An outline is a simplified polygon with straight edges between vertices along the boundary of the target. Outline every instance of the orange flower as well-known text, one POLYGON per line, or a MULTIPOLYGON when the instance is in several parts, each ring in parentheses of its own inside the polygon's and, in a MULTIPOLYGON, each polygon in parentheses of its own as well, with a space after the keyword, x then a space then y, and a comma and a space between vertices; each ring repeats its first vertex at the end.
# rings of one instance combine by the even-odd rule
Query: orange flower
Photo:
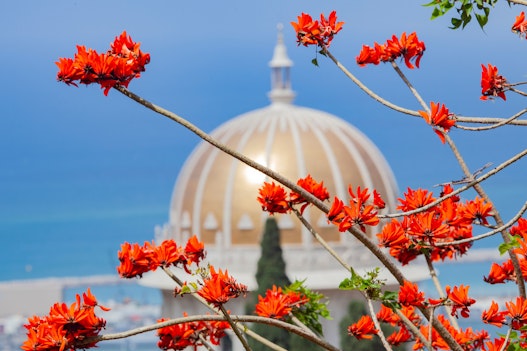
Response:
MULTIPOLYGON (((196 349, 201 346, 204 346, 204 342, 208 341, 214 345, 219 345, 220 340, 225 334, 225 330, 231 328, 227 321, 214 321, 210 322, 202 321, 196 321, 194 322, 190 322, 177 324, 161 328, 156 331, 159 338, 158 347, 163 350, 182 350, 190 346, 196 349)), ((158 322, 166 321, 166 319, 159 319, 158 322)), ((186 317, 186 313, 182 314, 186 317)))
POLYGON ((77 52, 74 56, 74 59, 66 58, 60 58, 56 63, 59 69, 57 76, 57 80, 67 84, 77 86, 76 81, 86 85, 94 83, 100 84, 104 90, 104 94, 107 95, 109 90, 116 86, 122 86, 127 87, 132 79, 140 76, 140 72, 145 71, 145 65, 149 63, 150 59, 150 55, 142 52, 139 48, 140 44, 133 42, 125 31, 111 44, 111 50, 106 53, 100 54, 91 49, 87 49, 83 46, 77 46, 77 52))
POLYGON ((152 266, 152 256, 153 252, 152 250, 148 251, 136 243, 132 244, 126 242, 121 245, 121 249, 118 253, 118 257, 120 264, 117 269, 120 276, 124 278, 128 278, 141 277, 145 273, 151 270, 152 266))
POLYGON ((465 318, 469 317, 470 312, 468 308, 477 301, 476 300, 468 297, 468 291, 469 287, 462 284, 458 287, 454 286, 452 290, 451 290, 450 286, 446 286, 446 291, 447 297, 452 303, 452 310, 451 314, 454 316, 457 316, 457 310, 461 308, 461 316, 465 318))
POLYGON ((488 277, 484 277, 484 281, 490 284, 496 284, 503 283, 508 280, 515 280, 514 275, 514 269, 511 261, 507 260, 501 266, 496 263, 492 263, 488 277))
POLYGON ((286 213, 290 210, 288 201, 287 200, 287 195, 283 187, 272 182, 273 183, 264 182, 263 186, 259 190, 259 195, 260 195, 257 199, 261 205, 263 211, 267 211, 271 214, 278 213, 286 213))
POLYGON ((383 209, 387 206, 386 205, 384 201, 381 197, 379 193, 374 188, 373 194, 374 198, 373 202, 375 207, 378 209, 383 209))
POLYGON ((405 32, 403 32, 399 40, 394 34, 391 40, 387 40, 384 51, 384 61, 392 61, 399 57, 403 57, 406 65, 409 69, 413 69, 414 67, 411 61, 415 59, 415 66, 419 69, 419 64, 425 50, 425 44, 419 41, 415 32, 414 32, 407 36, 405 32))
POLYGON ((100 309, 104 311, 110 311, 111 309, 107 307, 98 304, 97 300, 93 294, 92 295, 91 291, 89 287, 86 292, 82 294, 83 303, 83 307, 92 307, 99 306, 100 309))
POLYGON ((350 205, 343 208, 345 216, 339 225, 339 230, 342 232, 347 230, 354 225, 358 225, 362 232, 366 232, 366 225, 373 226, 377 225, 379 223, 379 219, 377 216, 377 212, 374 207, 370 205, 362 206, 350 200, 350 205))
POLYGON ((488 341, 485 343, 486 347, 486 350, 491 351, 498 351, 507 350, 510 340, 503 337, 499 338, 497 338, 492 341, 488 341), (507 345, 504 346, 504 345, 507 340, 507 345))
MULTIPOLYGON (((308 174, 306 178, 302 178, 297 181, 297 185, 298 185, 313 195, 320 200, 323 201, 327 200, 329 198, 329 194, 327 190, 324 186, 323 182, 318 183, 308 174)), ((291 191, 290 196, 290 200, 291 204, 303 204, 300 210, 301 214, 309 204, 301 195, 291 191)))
POLYGON ((356 58, 357 63, 361 66, 368 64, 373 64, 377 65, 381 62, 390 62, 395 60, 401 56, 404 60, 406 65, 409 69, 418 68, 422 57, 426 48, 424 43, 419 40, 416 33, 414 32, 407 36, 407 35, 404 31, 399 39, 395 34, 390 40, 389 38, 383 46, 375 42, 373 48, 363 44, 360 54, 356 58), (415 66, 411 62, 415 61, 415 66))
POLYGON ((297 22, 291 22, 292 25, 297 35, 297 41, 298 45, 305 45, 303 46, 316 45, 325 48, 329 47, 334 35, 338 33, 342 28, 344 22, 337 22, 336 11, 332 11, 327 19, 322 13, 320 16, 320 21, 314 20, 309 14, 303 13, 299 16, 297 16, 297 22))
POLYGON ((396 313, 394 313, 392 309, 384 305, 381 305, 381 309, 379 311, 376 316, 380 323, 381 322, 387 323, 393 326, 395 326, 400 320, 396 313))
POLYGON ((424 206, 436 200, 435 199, 432 193, 425 189, 420 189, 414 190, 410 188, 407 188, 407 192, 404 194, 405 198, 403 199, 399 198, 398 200, 401 205, 397 206, 397 209, 404 211, 410 211, 424 206))
POLYGON ((523 237, 527 237, 527 219, 524 218, 520 218, 517 222, 518 223, 514 226, 510 228, 510 234, 513 235, 523 237))
POLYGON ((377 234, 379 242, 379 246, 388 248, 389 247, 395 247, 403 245, 406 245, 409 241, 405 234, 405 232, 402 227, 401 223, 395 219, 392 219, 392 221, 384 225, 381 233, 377 234))
POLYGON ((79 294, 76 295, 76 301, 70 305, 63 303, 56 303, 51 307, 48 315, 42 317, 36 316, 28 318, 28 324, 24 325, 27 330, 27 338, 21 346, 22 349, 28 351, 54 351, 84 349, 92 348, 96 346, 97 340, 86 344, 86 339, 91 338, 95 340, 99 333, 104 328, 106 323, 104 319, 97 317, 94 312, 94 306, 97 305, 96 299, 89 290, 83 294, 83 304, 79 294))
POLYGON ((187 259, 183 251, 179 248, 174 240, 165 240, 159 245, 155 245, 155 243, 144 243, 147 244, 153 252, 151 258, 152 256, 152 263, 153 267, 167 267, 181 263, 186 264, 187 259))
POLYGON ((408 281, 404 281, 404 284, 400 288, 399 292, 398 301, 404 306, 408 306, 423 307, 425 302, 424 293, 419 291, 417 284, 408 281))
POLYGON ((394 332, 386 338, 387 342, 393 346, 397 346, 408 341, 412 340, 412 334, 405 328, 401 327, 400 329, 394 332))
POLYGON ((375 42, 373 48, 367 45, 363 45, 361 51, 357 57, 356 56, 356 61, 359 66, 363 67, 367 64, 372 64, 377 65, 381 62, 381 58, 384 54, 384 47, 379 44, 375 42))
POLYGON ((348 334, 353 336, 359 340, 364 339, 372 339, 373 335, 379 333, 375 326, 371 317, 367 315, 364 315, 355 323, 349 326, 348 327, 348 334))
POLYGON ((462 217, 472 222, 475 222, 484 225, 488 225, 487 217, 491 216, 493 214, 492 209, 492 203, 486 203, 481 197, 476 197, 475 200, 469 201, 466 202, 465 206, 462 206, 460 210, 462 217))
POLYGON ((505 91, 508 86, 507 80, 503 76, 498 74, 498 68, 490 64, 488 64, 486 68, 482 63, 481 68, 482 66, 481 84, 482 92, 481 90, 482 95, 479 99, 484 100, 491 99, 497 96, 506 101, 505 91))
POLYGON ((197 237, 194 235, 189 238, 185 247, 184 251, 187 258, 187 264, 196 263, 194 264, 199 264, 204 257, 205 259, 206 253, 204 247, 204 243, 199 241, 197 237))
POLYGON ((517 297, 516 303, 510 301, 505 303, 507 311, 507 315, 512 319, 511 323, 511 327, 516 330, 518 330, 527 324, 527 300, 522 297, 517 297))
POLYGON ((291 295, 283 293, 281 287, 277 287, 273 285, 272 289, 268 289, 265 296, 266 297, 258 296, 258 301, 255 312, 259 316, 271 318, 282 319, 288 315, 292 310, 292 306, 291 295))
POLYGON ((209 303, 218 308, 224 304, 232 298, 235 298, 247 292, 247 286, 236 283, 235 279, 230 276, 227 271, 224 272, 220 269, 217 273, 212 265, 210 267, 210 277, 203 280, 203 285, 197 293, 209 303))
POLYGON ((494 301, 493 300, 490 307, 488 310, 484 310, 481 317, 484 323, 489 324, 491 324, 495 326, 500 327, 505 323, 505 316, 506 312, 501 312, 497 309, 499 308, 498 304, 494 301))
POLYGON ((422 111, 418 111, 425 121, 433 127, 435 132, 439 137, 444 144, 445 142, 445 134, 449 132, 450 128, 455 125, 456 121, 452 113, 449 112, 448 108, 446 108, 444 104, 437 104, 431 101, 430 106, 430 112, 422 111))
POLYGON ((525 36, 525 35, 527 31, 527 22, 525 19, 525 14, 523 11, 517 16, 516 16, 514 24, 512 26, 511 30, 521 36, 525 36))
POLYGON ((410 224, 407 233, 410 237, 414 237, 416 242, 432 246, 441 239, 443 239, 447 237, 450 231, 447 225, 443 223, 441 219, 436 216, 434 212, 422 212, 415 215, 411 216, 410 224))
POLYGON ((328 220, 333 223, 338 225, 345 216, 344 212, 343 211, 344 205, 343 201, 339 199, 335 196, 334 199, 333 203, 327 215, 328 220))

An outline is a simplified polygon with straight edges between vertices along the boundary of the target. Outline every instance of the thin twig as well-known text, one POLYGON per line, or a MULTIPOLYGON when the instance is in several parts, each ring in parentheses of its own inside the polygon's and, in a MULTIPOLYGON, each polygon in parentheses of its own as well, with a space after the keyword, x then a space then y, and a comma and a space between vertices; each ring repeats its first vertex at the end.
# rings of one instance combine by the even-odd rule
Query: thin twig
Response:
POLYGON ((399 76, 407 86, 414 96, 418 101, 425 111, 429 112, 429 108, 420 95, 407 78, 401 70, 395 61, 391 61, 392 66, 399 76))
MULTIPOLYGON (((482 131, 494 129, 502 126, 510 124, 517 119, 527 112, 527 108, 518 112, 510 117, 506 119, 501 120, 501 121, 491 125, 482 127, 474 127, 462 126, 457 123, 453 126, 459 129, 473 131, 482 131)), ((458 121, 459 123, 459 118, 458 121)))
POLYGON ((522 158, 527 155, 527 148, 521 152, 510 158, 480 177, 469 181, 466 185, 455 190, 450 193, 445 195, 426 205, 410 211, 403 212, 391 214, 382 215, 378 215, 379 218, 396 218, 400 217, 407 216, 425 211, 439 204, 449 198, 465 191, 471 188, 476 184, 480 183, 485 180, 499 172, 522 158))
MULTIPOLYGON (((221 315, 194 315, 196 316, 191 316, 172 319, 165 321, 117 333, 101 335, 93 338, 86 339, 86 344, 102 341, 121 339, 147 332, 174 325, 179 324, 200 321, 226 321, 225 317, 221 315)), ((330 351, 340 351, 338 348, 323 340, 322 340, 301 328, 280 320, 258 316, 238 315, 232 315, 231 317, 234 321, 239 322, 256 323, 265 324, 281 328, 305 338, 314 343, 330 351)))
MULTIPOLYGON (((426 263, 429 270, 430 276, 438 294, 440 299, 445 299, 446 295, 444 294, 443 289, 437 275, 437 272, 429 255, 425 254, 426 263)), ((457 321, 451 314, 452 309, 451 306, 444 306, 448 313, 447 312, 448 318, 449 318, 451 323, 455 328, 459 330, 459 325, 457 321)))
POLYGON ((431 351, 433 350, 432 346, 430 342, 412 322, 407 316, 402 313, 400 309, 393 309, 394 312, 405 325, 410 332, 420 340, 427 349, 431 351))
POLYGON ((420 117, 420 114, 416 111, 404 108, 393 103, 383 98, 375 93, 365 85, 357 78, 342 64, 326 49, 328 48, 323 48, 324 52, 337 66, 340 70, 362 90, 368 95, 378 102, 387 107, 401 113, 415 116, 420 117))
MULTIPOLYGON (((328 206, 310 193, 304 189, 280 174, 258 163, 253 160, 221 143, 185 119, 179 116, 174 113, 152 103, 133 93, 127 89, 121 86, 116 86, 115 89, 131 99, 137 102, 145 107, 178 123, 197 135, 205 141, 231 156, 251 167, 261 172, 299 194, 309 202, 327 214, 329 210, 328 206)), ((400 284, 404 283, 404 276, 397 266, 393 262, 375 243, 364 234, 352 227, 349 232, 355 236, 360 242, 376 256, 400 284)))
POLYGON ((387 351, 393 351, 392 347, 391 346, 386 339, 384 333, 381 328, 380 324, 373 307, 372 301, 370 298, 366 296, 367 305, 369 310, 369 312, 375 327, 378 331, 377 334, 381 340, 382 343, 384 347, 387 351))
POLYGON ((338 254, 335 250, 329 246, 329 245, 318 233, 297 209, 293 207, 292 210, 305 228, 310 232, 314 239, 318 241, 328 252, 332 256, 336 259, 338 263, 342 266, 349 272, 353 272, 352 267, 347 264, 338 254))
POLYGON ((221 306, 220 304, 220 310, 224 317, 231 327, 233 331, 242 344, 244 348, 246 351, 250 351, 252 350, 247 341, 241 333, 238 327, 231 317, 229 313, 222 304, 221 306))
MULTIPOLYGON (((240 323, 235 322, 237 330, 241 326, 244 332, 251 337, 256 340, 264 344, 272 349, 276 351, 286 351, 285 349, 278 345, 262 337, 244 325, 240 323)), ((195 292, 192 292, 190 295, 214 313, 218 315, 221 313, 211 305, 203 298, 195 292)), ((166 267, 162 267, 163 271, 175 282, 181 287, 184 285, 184 282, 175 275, 171 270, 166 267)))

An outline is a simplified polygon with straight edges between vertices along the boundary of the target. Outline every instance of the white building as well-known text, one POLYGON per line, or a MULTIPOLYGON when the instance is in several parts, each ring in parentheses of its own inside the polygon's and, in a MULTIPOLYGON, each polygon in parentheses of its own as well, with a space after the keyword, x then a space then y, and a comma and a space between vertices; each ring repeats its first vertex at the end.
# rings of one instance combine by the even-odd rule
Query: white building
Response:
MULTIPOLYGON (((360 131, 345 121, 326 112, 293 105, 295 95, 291 85, 290 70, 293 64, 288 55, 280 33, 270 64, 272 88, 269 94, 270 106, 251 111, 227 121, 211 133, 214 138, 295 181, 310 174, 318 181, 323 180, 331 195, 347 200, 348 185, 377 189, 390 209, 395 209, 397 197, 396 181, 388 164, 376 146, 360 131)), ((172 238, 182 244, 194 233, 205 243, 208 261, 216 267, 225 269, 241 283, 247 284, 250 290, 257 288, 255 279, 256 265, 260 255, 260 242, 265 216, 256 200, 258 189, 267 178, 263 175, 216 149, 207 143, 201 142, 187 159, 178 177, 171 201, 169 222, 156 230, 156 240, 172 238)), ((306 279, 307 286, 328 296, 332 320, 323 322, 325 338, 338 347, 339 334, 338 324, 345 314, 352 295, 347 291, 338 291, 339 282, 350 276, 312 237, 293 215, 276 215, 281 232, 283 250, 289 279, 306 279)), ((341 233, 327 222, 325 215, 316 208, 310 208, 304 212, 315 228, 350 265, 359 270, 379 266, 376 260, 348 233, 341 233)), ((163 317, 179 317, 184 310, 190 314, 207 312, 202 306, 191 298, 173 298, 174 283, 160 273, 146 276, 141 283, 163 289, 163 317)), ((228 308, 235 314, 243 314, 246 301, 240 298, 229 302, 228 308)), ((425 276, 416 270, 409 275, 417 280, 425 276)), ((241 345, 233 339, 232 350, 241 350, 241 345)), ((230 349, 230 344, 222 349, 230 349)), ((370 236, 378 231, 372 230, 370 236)))

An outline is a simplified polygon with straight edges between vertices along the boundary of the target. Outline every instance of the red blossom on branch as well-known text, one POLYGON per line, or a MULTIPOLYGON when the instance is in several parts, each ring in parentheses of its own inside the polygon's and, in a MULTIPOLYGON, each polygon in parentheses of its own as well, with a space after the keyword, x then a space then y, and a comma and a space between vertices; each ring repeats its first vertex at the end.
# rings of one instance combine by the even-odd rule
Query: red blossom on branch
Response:
POLYGON ((79 83, 88 85, 94 83, 100 84, 101 88, 104 89, 104 95, 107 95, 110 89, 116 86, 128 87, 131 80, 140 76, 141 72, 145 71, 145 65, 150 62, 150 54, 140 51, 140 44, 135 42, 124 32, 114 40, 109 51, 101 54, 92 49, 87 49, 83 46, 77 46, 77 51, 73 59, 69 58, 61 58, 55 63, 59 69, 57 76, 57 80, 75 86, 79 83))
POLYGON ((284 319, 292 311, 293 307, 298 307, 304 303, 302 303, 300 294, 293 292, 284 293, 281 287, 277 287, 273 285, 272 289, 267 289, 265 297, 259 296, 255 311, 258 316, 280 319, 284 319))
POLYGON ((452 305, 452 310, 451 314, 454 316, 457 316, 457 310, 461 310, 461 317, 468 318, 470 314, 469 307, 477 301, 475 299, 468 297, 468 293, 469 287, 462 284, 459 286, 454 286, 452 290, 450 286, 446 286, 446 290, 447 298, 451 301, 452 305))
POLYGON ((423 307, 425 302, 424 293, 419 291, 417 284, 408 281, 404 281, 404 284, 400 288, 398 298, 399 303, 404 306, 423 307))
MULTIPOLYGON (((161 328, 156 331, 159 338, 158 347, 163 350, 183 350, 188 347, 192 347, 197 348, 204 345, 204 341, 209 342, 214 345, 219 345, 220 339, 226 335, 225 330, 230 328, 229 322, 223 321, 213 321, 209 322, 203 321, 197 321, 191 322, 177 324, 161 328)), ((166 321, 166 319, 160 319, 158 322, 166 321)), ((185 312, 184 314, 185 318, 187 315, 185 312)))
POLYGON ((430 112, 424 111, 418 111, 420 115, 424 118, 426 122, 434 128, 434 132, 438 135, 444 145, 445 141, 445 135, 456 123, 454 115, 442 104, 431 102, 430 105, 430 112))
POLYGON ((353 336, 359 340, 364 339, 372 339, 374 334, 379 333, 375 326, 371 317, 367 315, 363 315, 356 323, 351 324, 348 328, 348 334, 353 336))
POLYGON ((48 315, 44 316, 35 316, 28 318, 28 324, 23 325, 27 330, 27 338, 22 345, 21 349, 27 351, 55 351, 85 349, 96 347, 97 341, 87 343, 85 339, 97 337, 105 326, 107 321, 95 315, 95 307, 98 306, 106 312, 110 309, 98 305, 97 300, 89 290, 81 296, 77 293, 76 301, 68 306, 66 303, 56 303, 51 307, 48 315))
POLYGON ((176 242, 172 240, 166 240, 158 245, 153 242, 145 242, 142 247, 138 243, 131 244, 126 242, 121 245, 121 249, 118 253, 118 257, 120 264, 117 268, 119 275, 124 278, 128 278, 141 277, 144 273, 155 270, 160 267, 180 266, 188 272, 188 266, 193 263, 198 264, 205 257, 204 244, 198 240, 196 236, 192 236, 188 241, 184 248, 177 246, 176 242))
MULTIPOLYGON (((298 185, 311 194, 317 198, 322 201, 329 199, 329 193, 323 183, 324 182, 316 182, 309 174, 304 178, 302 178, 297 181, 297 185, 298 185)), ((304 210, 310 203, 299 194, 295 192, 290 192, 290 204, 302 204, 300 211, 301 214, 303 214, 304 210)))
POLYGON ((506 101, 505 91, 508 86, 507 80, 503 76, 498 74, 498 68, 488 63, 487 67, 482 64, 481 85, 482 90, 481 91, 482 96, 479 99, 484 100, 492 99, 495 97, 499 97, 506 101))
POLYGON ((525 19, 525 14, 523 10, 517 17, 516 15, 515 21, 511 28, 512 31, 520 35, 521 36, 525 37, 525 36, 527 32, 527 22, 525 19))
POLYGON ((382 45, 375 42, 373 48, 367 45, 363 45, 360 53, 356 58, 357 65, 364 66, 367 64, 372 64, 376 65, 382 62, 391 62, 396 60, 397 58, 402 57, 406 65, 409 69, 418 68, 422 57, 426 48, 424 43, 419 40, 416 33, 414 32, 407 36, 406 32, 403 32, 399 38, 394 35, 382 45))
POLYGON ((491 324, 495 326, 500 327, 506 322, 505 316, 507 312, 501 311, 499 311, 499 307, 497 303, 493 300, 490 307, 488 310, 484 310, 481 317, 483 322, 489 324, 491 324))
POLYGON ((337 22, 336 11, 332 11, 327 19, 322 13, 320 16, 320 21, 314 20, 309 14, 303 13, 299 16, 297 16, 297 22, 290 22, 296 32, 298 45, 305 45, 303 46, 316 45, 325 48, 329 47, 334 36, 336 34, 342 29, 344 22, 337 22))
POLYGON ((375 226, 379 223, 378 212, 378 208, 384 208, 385 204, 379 194, 374 190, 373 202, 370 201, 371 195, 368 188, 361 189, 360 185, 356 190, 356 195, 352 186, 349 186, 348 191, 350 195, 349 206, 345 206, 343 201, 335 197, 332 205, 327 215, 328 220, 338 226, 339 231, 343 232, 348 230, 357 224, 361 231, 366 232, 366 226, 375 226))
POLYGON ((274 182, 269 183, 265 181, 263 185, 259 190, 259 197, 257 197, 258 202, 262 205, 262 210, 271 213, 269 214, 280 213, 287 213, 290 209, 289 204, 287 198, 287 194, 284 188, 280 185, 274 183, 274 182))
POLYGON ((220 268, 217 273, 213 266, 210 266, 210 276, 204 279, 202 287, 196 292, 209 303, 218 308, 233 298, 246 294, 247 290, 247 286, 242 284, 237 283, 235 279, 228 274, 228 271, 223 272, 220 268))

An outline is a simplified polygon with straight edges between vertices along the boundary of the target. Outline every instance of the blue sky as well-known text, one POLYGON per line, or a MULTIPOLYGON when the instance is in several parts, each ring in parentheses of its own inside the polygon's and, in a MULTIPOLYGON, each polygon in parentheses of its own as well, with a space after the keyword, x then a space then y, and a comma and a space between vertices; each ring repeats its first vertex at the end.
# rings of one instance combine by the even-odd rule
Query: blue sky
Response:
MULTIPOLYGON (((332 44, 331 51, 372 89, 396 103, 417 110, 419 106, 388 65, 360 68, 353 62, 362 45, 383 42, 393 34, 416 31, 427 47, 419 70, 405 71, 426 101, 441 101, 458 114, 507 117, 524 107, 521 98, 510 95, 508 101, 483 102, 479 100, 480 63, 494 63, 510 81, 524 80, 527 43, 510 32, 510 26, 521 9, 500 4, 493 12, 485 32, 474 24, 463 31, 448 30, 448 18, 429 21, 430 10, 417 1, 268 1, 179 2, 169 1, 144 2, 140 1, 64 1, 47 2, 29 1, 3 2, 0 11, 0 37, 2 44, 0 127, 0 232, 6 245, 18 243, 10 231, 26 220, 53 221, 77 211, 97 219, 109 213, 125 218, 146 210, 152 212, 153 223, 147 223, 143 240, 150 240, 151 226, 164 223, 174 181, 184 160, 198 141, 190 132, 146 110, 112 90, 107 98, 96 86, 74 88, 56 82, 56 59, 73 55, 77 43, 102 51, 125 29, 153 57, 143 76, 130 84, 131 90, 189 119, 207 132, 236 115, 269 104, 266 95, 270 85, 268 62, 275 44, 277 23, 285 23, 284 33, 290 56, 295 62, 292 74, 297 104, 328 111, 357 126, 377 144, 393 168, 401 189, 420 186, 428 188, 435 184, 461 178, 461 173, 449 151, 421 120, 392 112, 369 99, 328 60, 319 58, 320 68, 310 64, 315 52, 313 48, 296 47, 293 31, 288 23, 303 11, 315 14, 336 10, 345 27, 332 44)), ((454 130, 452 135, 474 171, 489 161, 498 164, 526 146, 521 128, 505 128, 501 131, 477 133, 454 130)), ((524 181, 527 168, 523 160, 517 166, 488 182, 488 190, 509 217, 525 200, 527 191, 524 181)))

